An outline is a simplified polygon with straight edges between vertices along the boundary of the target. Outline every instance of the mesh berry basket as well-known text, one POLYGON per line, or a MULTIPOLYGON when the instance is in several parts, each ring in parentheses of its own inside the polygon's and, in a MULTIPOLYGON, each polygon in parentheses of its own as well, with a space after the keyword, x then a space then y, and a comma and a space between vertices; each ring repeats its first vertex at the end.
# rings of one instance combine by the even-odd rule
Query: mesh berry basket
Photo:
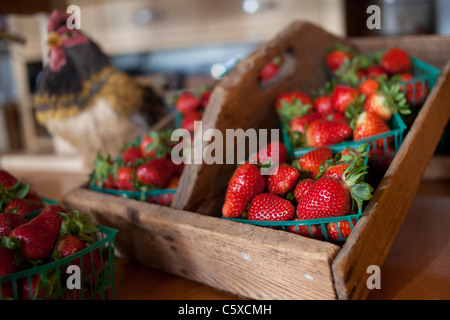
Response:
MULTIPOLYGON (((4 299, 9 300, 106 300, 113 299, 114 295, 114 274, 115 252, 115 237, 118 230, 106 226, 98 225, 98 230, 93 236, 95 242, 86 248, 68 257, 51 262, 43 265, 0 277, 0 300, 4 299), (79 273, 73 271, 67 268, 77 261, 84 261, 77 264, 80 266, 79 273), (33 287, 33 291, 28 289, 33 287), (77 280, 79 285, 78 289, 77 280)), ((26 219, 31 219, 29 214, 26 219)))
MULTIPOLYGON (((352 211, 353 214, 342 216, 329 218, 302 220, 278 221, 260 221, 250 220, 243 218, 227 218, 222 215, 222 219, 228 220, 281 230, 292 232, 303 236, 336 243, 343 243, 354 228, 362 214, 362 208, 359 208, 358 212, 352 211)), ((331 150, 334 156, 339 152, 345 150, 348 146, 336 146, 331 150)), ((358 144, 355 143, 351 148, 358 149, 364 145, 364 143, 358 144)), ((368 165, 369 158, 365 156, 363 167, 368 165)), ((367 145, 364 151, 368 152, 371 146, 367 145)), ((362 171, 366 172, 367 168, 362 171)))
POLYGON ((143 191, 130 191, 126 190, 112 189, 100 188, 94 185, 90 185, 89 188, 95 191, 114 195, 119 196, 125 198, 139 200, 161 205, 168 206, 172 203, 173 197, 177 189, 158 189, 143 191))
MULTIPOLYGON (((370 162, 373 163, 388 161, 393 158, 400 147, 403 141, 404 132, 407 128, 401 116, 396 112, 388 123, 391 130, 387 132, 362 139, 347 141, 327 146, 334 152, 338 152, 348 147, 353 148, 357 148, 357 146, 365 143, 369 143, 370 162), (384 149, 377 148, 377 141, 383 140, 384 149), (392 149, 388 148, 391 142, 392 146, 392 149)), ((281 125, 282 129, 283 141, 286 146, 288 154, 291 158, 298 158, 315 148, 294 148, 292 144, 291 138, 286 126, 282 123, 281 125)))

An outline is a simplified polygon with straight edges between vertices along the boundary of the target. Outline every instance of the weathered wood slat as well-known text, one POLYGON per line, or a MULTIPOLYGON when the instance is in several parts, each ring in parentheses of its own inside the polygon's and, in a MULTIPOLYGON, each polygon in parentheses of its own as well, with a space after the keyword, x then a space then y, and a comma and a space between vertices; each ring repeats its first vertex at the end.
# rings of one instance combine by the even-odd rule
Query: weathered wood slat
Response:
POLYGON ((339 250, 338 246, 328 243, 305 238, 288 232, 254 226, 133 200, 125 199, 80 188, 67 195, 63 202, 66 207, 91 213, 98 223, 119 229, 116 239, 117 249, 129 259, 151 267, 155 267, 244 297, 256 299, 336 299, 331 270, 331 263, 339 250))

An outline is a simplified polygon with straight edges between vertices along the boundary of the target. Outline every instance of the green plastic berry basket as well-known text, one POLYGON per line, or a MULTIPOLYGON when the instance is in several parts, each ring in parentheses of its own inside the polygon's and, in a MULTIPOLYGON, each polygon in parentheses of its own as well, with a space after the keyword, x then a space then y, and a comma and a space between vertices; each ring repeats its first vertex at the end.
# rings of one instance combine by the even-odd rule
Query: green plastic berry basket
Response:
POLYGON ((123 198, 139 200, 144 201, 165 206, 170 206, 174 195, 177 189, 158 189, 143 191, 133 191, 114 189, 100 188, 94 185, 90 185, 89 187, 91 190, 108 194, 119 196, 123 198))
MULTIPOLYGON (((382 162, 393 158, 403 142, 404 133, 407 128, 401 116, 396 112, 388 123, 391 130, 387 132, 362 139, 356 140, 351 140, 328 146, 333 152, 333 153, 341 151, 348 147, 353 148, 357 148, 357 146, 366 143, 368 143, 370 147, 369 152, 371 153, 370 162, 382 162), (377 141, 383 140, 384 150, 377 149, 377 141), (392 149, 388 148, 390 141, 392 144, 392 149)), ((292 158, 298 158, 316 148, 293 148, 290 135, 285 125, 281 124, 282 129, 283 141, 286 146, 288 156, 292 158)))
MULTIPOLYGON (((114 277, 115 255, 115 238, 118 230, 105 226, 97 225, 98 231, 92 235, 95 241, 92 245, 68 257, 0 277, 0 299, 11 300, 109 300, 114 298, 114 277), (79 264, 80 268, 75 272, 67 268, 77 260, 82 262, 85 259, 90 259, 90 266, 87 262, 79 264), (33 286, 35 279, 40 279, 39 285, 33 286), (23 288, 36 288, 35 292, 23 288), (85 266, 92 271, 86 274, 85 266)), ((33 215, 30 214, 26 217, 28 221, 38 214, 33 215)))
POLYGON ((228 218, 222 217, 223 219, 233 221, 264 227, 290 232, 307 237, 339 244, 345 242, 349 235, 341 231, 341 223, 348 223, 348 226, 351 232, 362 215, 362 208, 356 214, 352 214, 336 217, 317 219, 300 220, 280 221, 257 221, 240 218, 228 218), (327 228, 331 227, 334 227, 335 232, 327 232, 327 228))

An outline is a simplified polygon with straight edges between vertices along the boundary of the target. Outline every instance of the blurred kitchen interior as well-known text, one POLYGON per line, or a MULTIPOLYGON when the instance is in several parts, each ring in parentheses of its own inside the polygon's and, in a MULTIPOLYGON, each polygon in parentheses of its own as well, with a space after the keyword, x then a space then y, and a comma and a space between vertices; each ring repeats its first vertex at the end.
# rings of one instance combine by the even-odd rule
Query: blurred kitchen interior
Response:
MULTIPOLYGON (((386 36, 420 34, 450 34, 450 0, 381 0, 375 1, 355 0, 146 0, 58 1, 54 0, 40 1, 4 1, 0 7, 0 167, 70 171, 83 171, 82 164, 70 146, 57 138, 51 137, 45 129, 36 122, 33 113, 31 99, 37 80, 47 56, 46 39, 46 21, 50 12, 57 7, 64 11, 70 4, 77 4, 81 10, 81 29, 102 48, 116 67, 155 87, 162 95, 167 96, 175 90, 214 84, 223 72, 248 55, 261 43, 272 38, 293 20, 305 20, 316 24, 337 35, 344 36, 386 36), (369 30, 366 26, 367 15, 366 10, 372 3, 382 8, 382 30, 369 30)), ((447 128, 436 153, 445 156, 450 154, 447 128)))

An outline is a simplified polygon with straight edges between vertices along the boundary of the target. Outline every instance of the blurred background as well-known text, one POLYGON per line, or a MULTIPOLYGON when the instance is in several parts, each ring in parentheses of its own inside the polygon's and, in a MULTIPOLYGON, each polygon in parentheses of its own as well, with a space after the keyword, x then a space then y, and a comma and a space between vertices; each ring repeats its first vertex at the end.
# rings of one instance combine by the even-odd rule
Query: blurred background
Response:
MULTIPOLYGON (((46 43, 47 35, 46 25, 48 17, 53 9, 65 10, 70 4, 75 4, 81 8, 81 29, 102 48, 116 68, 126 72, 143 83, 150 84, 163 95, 169 91, 214 84, 220 75, 237 61, 247 56, 260 44, 272 38, 294 20, 305 20, 318 25, 332 33, 341 36, 388 36, 418 34, 450 34, 450 0, 381 0, 375 1, 353 0, 146 0, 58 1, 54 0, 42 1, 3 1, 0 7, 0 165, 33 166, 33 158, 40 162, 37 166, 75 171, 81 169, 81 165, 70 146, 50 134, 36 122, 33 112, 31 98, 48 55, 46 43), (367 15, 366 10, 370 4, 377 4, 382 10, 382 30, 369 30, 366 26, 367 15), (53 161, 55 155, 64 161, 53 161)), ((449 154, 448 143, 441 143, 436 153, 449 154)))

